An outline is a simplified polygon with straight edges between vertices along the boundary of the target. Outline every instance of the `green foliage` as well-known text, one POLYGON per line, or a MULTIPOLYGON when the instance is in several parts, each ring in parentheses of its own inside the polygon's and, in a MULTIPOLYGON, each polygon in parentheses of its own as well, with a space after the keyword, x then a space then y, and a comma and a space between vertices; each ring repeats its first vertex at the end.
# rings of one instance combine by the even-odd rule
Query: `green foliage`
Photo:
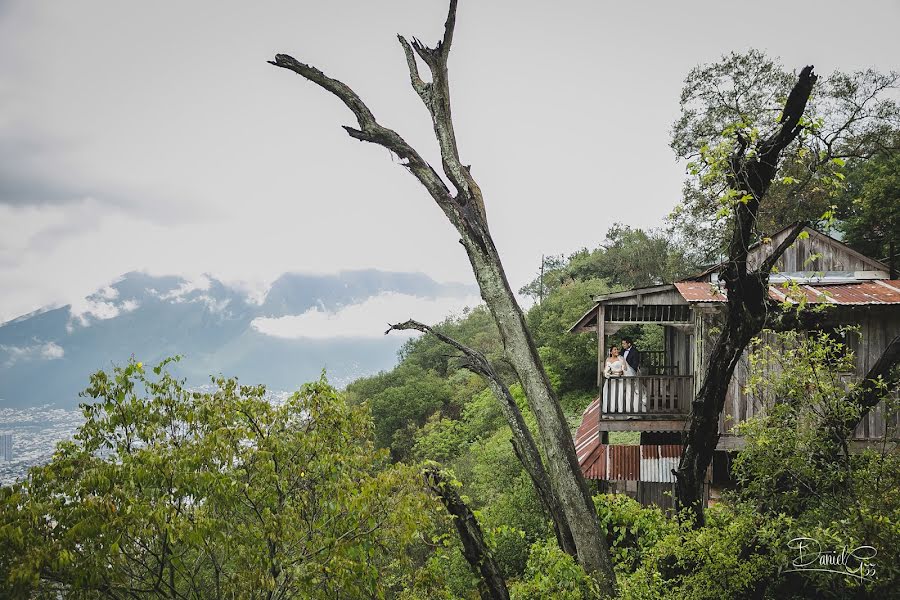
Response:
POLYGON ((403 460, 409 457, 413 446, 414 429, 408 431, 409 426, 421 427, 432 414, 441 409, 450 409, 453 399, 453 393, 446 379, 431 371, 425 371, 415 365, 403 365, 399 370, 403 376, 396 384, 384 388, 367 399, 375 422, 375 438, 378 446, 390 448, 392 456, 395 460, 403 460))
POLYGON ((643 507, 636 501, 623 494, 603 494, 593 497, 602 529, 606 532, 607 541, 616 572, 630 573, 639 565, 644 555, 649 551, 666 535, 675 531, 678 527, 657 507, 643 507))
POLYGON ((608 291, 608 287, 596 278, 585 281, 576 281, 560 286, 539 305, 535 305, 527 315, 528 326, 540 346, 542 360, 551 380, 555 379, 558 392, 587 389, 595 386, 597 348, 596 335, 569 333, 569 329, 593 303, 592 297, 608 291))
POLYGON ((567 284, 600 280, 609 288, 597 293, 670 282, 697 270, 697 266, 688 259, 689 248, 684 247, 663 231, 638 229, 618 223, 609 227, 603 244, 592 250, 582 249, 566 257, 558 256, 550 257, 545 260, 543 279, 539 276, 521 289, 520 293, 528 295, 535 299, 543 298, 567 284))
MULTIPOLYGON (((900 455, 886 443, 898 434, 891 423, 898 410, 897 400, 885 389, 882 398, 887 426, 884 444, 875 444, 862 452, 851 452, 850 441, 840 435, 840 424, 846 419, 858 419, 862 411, 848 396, 859 383, 847 381, 844 374, 852 370, 855 359, 846 342, 853 338, 854 332, 807 334, 785 333, 755 347, 751 384, 757 395, 776 405, 766 414, 745 422, 740 431, 747 437, 747 446, 733 464, 734 476, 742 483, 738 498, 753 503, 763 515, 787 515, 792 517, 794 535, 812 537, 832 548, 872 545, 878 552, 878 576, 864 587, 873 596, 886 593, 900 577, 895 558, 900 552, 900 455)), ((843 597, 857 592, 860 583, 848 578, 825 580, 812 574, 801 574, 795 584, 814 590, 818 597, 843 597)))
POLYGON ((215 379, 212 391, 190 391, 166 371, 166 361, 149 375, 140 362, 131 361, 125 366, 92 375, 83 408, 86 420, 72 441, 61 443, 49 464, 32 468, 24 481, 2 490, 0 509, 0 573, 5 587, 21 597, 31 590, 95 597, 265 597, 344 598, 381 597, 403 581, 409 570, 409 557, 396 550, 413 543, 438 513, 434 500, 424 494, 417 473, 409 467, 389 465, 386 454, 374 449, 372 421, 364 407, 351 407, 323 380, 308 385, 279 405, 267 400, 263 386, 242 386, 234 379, 215 379))
POLYGON ((709 600, 751 598, 779 598, 792 597, 770 590, 770 585, 789 561, 785 533, 789 519, 777 516, 765 516, 756 512, 751 505, 725 505, 710 507, 706 513, 707 525, 694 530, 689 520, 673 521, 660 529, 664 532, 661 539, 643 552, 641 565, 633 572, 620 572, 620 597, 628 600, 654 600, 690 598, 694 600, 709 600))
MULTIPOLYGON (((480 351, 503 373, 503 363, 499 360, 503 354, 502 345, 496 325, 490 313, 483 304, 460 316, 451 316, 435 326, 438 330, 464 344, 480 351)), ((402 364, 414 365, 425 371, 432 371, 442 377, 449 376, 459 368, 457 361, 444 343, 432 336, 424 335, 413 338, 406 342, 400 352, 399 357, 402 364)))
POLYGON ((535 542, 530 549, 524 576, 510 586, 510 596, 515 600, 528 600, 540 598, 551 598, 559 600, 585 600, 599 597, 599 590, 595 581, 589 577, 573 558, 559 549, 554 540, 547 539, 535 542))
MULTIPOLYGON (((673 126, 671 145, 678 158, 687 161, 688 174, 682 202, 669 217, 671 229, 685 244, 694 260, 715 263, 722 254, 734 206, 752 199, 747 190, 732 189, 728 179, 731 157, 742 144, 746 145, 746 157, 751 161, 759 150, 759 144, 777 130, 784 103, 796 79, 778 61, 753 48, 745 53, 730 53, 717 62, 696 67, 687 75, 681 97, 681 115, 673 126)), ((803 128, 797 139, 783 152, 778 174, 760 207, 755 230, 770 234, 798 220, 818 221, 842 195, 845 184, 844 159, 850 157, 869 158, 891 143, 900 128, 900 109, 892 95, 900 80, 898 73, 879 73, 871 69, 850 74, 835 72, 817 83, 801 123, 803 128)))
POLYGON ((846 235, 845 241, 854 248, 865 255, 881 259, 889 256, 892 242, 894 246, 895 257, 900 251, 900 152, 883 152, 869 161, 855 160, 848 164, 846 186, 839 203, 843 209, 840 216, 843 220, 839 227, 846 235))

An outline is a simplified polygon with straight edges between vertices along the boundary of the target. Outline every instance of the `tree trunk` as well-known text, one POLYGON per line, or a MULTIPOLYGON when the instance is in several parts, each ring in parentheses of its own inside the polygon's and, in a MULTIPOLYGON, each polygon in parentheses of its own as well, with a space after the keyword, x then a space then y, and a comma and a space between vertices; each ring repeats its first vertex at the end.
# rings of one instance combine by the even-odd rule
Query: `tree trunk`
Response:
POLYGON ((511 443, 517 457, 530 477, 535 488, 536 494, 546 514, 551 518, 559 547, 568 554, 577 557, 577 551, 566 516, 562 509, 560 501, 554 492, 537 446, 511 393, 491 364, 483 354, 445 335, 422 323, 410 319, 403 323, 393 325, 386 331, 415 329, 433 335, 443 342, 461 351, 464 356, 463 366, 471 371, 484 377, 493 393, 512 433, 511 443))
POLYGON ((461 163, 451 115, 447 61, 455 27, 457 0, 451 0, 442 40, 430 49, 414 39, 411 45, 402 35, 398 38, 406 56, 411 85, 428 109, 441 154, 443 173, 455 189, 453 194, 438 173, 396 132, 379 124, 372 112, 350 87, 285 54, 278 54, 272 64, 295 72, 338 97, 356 116, 359 128, 344 127, 352 138, 384 146, 398 156, 402 164, 419 180, 460 234, 484 300, 497 323, 504 345, 505 354, 521 381, 531 408, 537 419, 540 437, 547 457, 548 472, 554 493, 559 498, 577 550, 578 563, 597 579, 605 595, 615 595, 615 577, 594 505, 577 462, 573 440, 561 409, 551 388, 520 308, 506 278, 499 256, 489 233, 481 190, 471 175, 470 168, 461 163), (417 57, 431 70, 431 82, 424 82, 419 75, 417 57))
POLYGON ((729 187, 748 198, 735 203, 732 232, 727 261, 720 276, 724 281, 727 294, 725 322, 714 346, 691 411, 691 418, 685 441, 685 445, 676 475, 677 505, 690 511, 696 527, 704 525, 703 490, 706 474, 718 441, 718 418, 724 408, 727 391, 737 363, 750 341, 765 326, 768 301, 768 279, 773 266, 804 228, 805 223, 797 223, 787 238, 773 250, 756 271, 748 271, 748 258, 760 205, 776 174, 781 153, 799 134, 803 127, 801 120, 816 79, 811 65, 802 70, 784 106, 778 131, 756 145, 752 153, 747 152, 748 140, 739 135, 737 147, 731 158, 728 177, 729 187))
POLYGON ((577 549, 579 562, 589 572, 598 572, 611 586, 615 581, 594 505, 578 463, 573 439, 561 408, 554 394, 524 320, 524 316, 514 297, 489 234, 475 224, 463 230, 463 244, 467 251, 484 299, 496 322, 503 342, 505 355, 514 368, 523 387, 531 409, 535 415, 546 455, 551 482, 565 514, 577 549))
POLYGON ((482 600, 509 600, 509 594, 500 569, 484 541, 482 531, 474 515, 442 473, 436 469, 425 469, 424 476, 426 483, 440 499, 452 517, 463 546, 463 555, 482 580, 479 589, 482 600))

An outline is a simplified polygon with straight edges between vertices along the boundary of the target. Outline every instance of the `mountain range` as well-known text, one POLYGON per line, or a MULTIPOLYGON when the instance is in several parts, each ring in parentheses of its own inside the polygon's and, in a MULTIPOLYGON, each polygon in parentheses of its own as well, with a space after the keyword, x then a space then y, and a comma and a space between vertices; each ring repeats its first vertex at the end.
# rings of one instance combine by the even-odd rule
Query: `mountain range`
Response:
POLYGON ((276 279, 261 299, 208 275, 192 281, 180 276, 156 276, 138 272, 129 273, 78 302, 39 310, 0 325, 0 408, 21 408, 47 405, 74 408, 92 372, 126 362, 132 355, 149 366, 170 355, 183 355, 176 372, 192 385, 208 384, 210 375, 236 376, 247 384, 265 383, 270 389, 290 391, 319 376, 324 368, 331 383, 341 386, 356 378, 390 368, 396 361, 396 354, 408 335, 383 335, 387 323, 413 318, 435 321, 480 301, 473 285, 436 282, 424 274, 361 270, 322 275, 287 273, 276 279))

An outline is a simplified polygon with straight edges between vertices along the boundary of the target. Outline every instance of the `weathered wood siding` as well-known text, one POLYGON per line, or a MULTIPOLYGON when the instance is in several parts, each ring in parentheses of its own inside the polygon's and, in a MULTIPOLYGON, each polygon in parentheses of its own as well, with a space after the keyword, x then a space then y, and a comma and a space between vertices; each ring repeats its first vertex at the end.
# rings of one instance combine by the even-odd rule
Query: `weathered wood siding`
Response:
MULTIPOLYGON (((862 378, 884 351, 890 341, 900 333, 900 313, 896 306, 867 305, 854 307, 845 306, 831 308, 838 312, 835 321, 859 327, 860 336, 848 335, 848 344, 855 354, 856 368, 851 377, 862 378)), ((764 410, 764 402, 745 390, 750 377, 748 353, 744 353, 738 364, 727 393, 724 410, 719 419, 719 433, 727 436, 733 427, 764 410)), ((900 424, 896 415, 892 416, 893 421, 886 424, 884 407, 879 403, 862 421, 855 432, 855 438, 861 440, 876 440, 885 436, 886 426, 897 428, 900 424)), ((719 322, 718 313, 703 313, 698 311, 697 323, 698 331, 698 346, 695 353, 701 364, 706 364, 715 340, 715 327, 719 322)), ((699 386, 702 372, 695 379, 695 389, 699 386)), ((765 341, 774 342, 771 338, 765 341)))
MULTIPOLYGON (((884 271, 884 265, 855 251, 834 239, 808 228, 809 237, 805 239, 798 239, 783 255, 776 265, 777 269, 782 272, 817 271, 884 271)), ((774 236, 769 244, 763 244, 754 248, 748 258, 749 265, 754 268, 789 234, 789 228, 774 236)))

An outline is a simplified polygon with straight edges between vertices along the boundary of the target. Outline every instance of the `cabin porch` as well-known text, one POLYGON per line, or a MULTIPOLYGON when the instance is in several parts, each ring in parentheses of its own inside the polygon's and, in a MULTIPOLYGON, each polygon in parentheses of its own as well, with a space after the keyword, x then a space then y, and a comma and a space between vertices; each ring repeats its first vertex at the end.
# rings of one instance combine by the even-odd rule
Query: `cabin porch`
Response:
POLYGON ((596 297, 596 305, 570 329, 574 332, 596 332, 598 343, 597 381, 598 391, 596 410, 599 421, 599 432, 626 431, 659 432, 681 432, 687 420, 695 388, 693 369, 694 353, 694 317, 692 308, 672 285, 665 285, 596 297), (662 326, 663 332, 663 349, 647 350, 640 348, 641 364, 637 377, 604 377, 605 360, 618 332, 623 328, 634 324, 662 326))

